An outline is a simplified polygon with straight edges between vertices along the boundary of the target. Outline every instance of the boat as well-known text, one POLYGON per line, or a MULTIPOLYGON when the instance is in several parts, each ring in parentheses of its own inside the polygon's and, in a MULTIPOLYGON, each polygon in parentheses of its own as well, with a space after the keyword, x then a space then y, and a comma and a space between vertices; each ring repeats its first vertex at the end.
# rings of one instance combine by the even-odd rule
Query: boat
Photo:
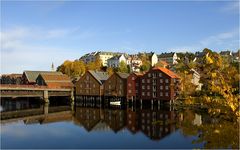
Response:
POLYGON ((110 102, 110 105, 121 105, 121 102, 119 101, 113 101, 115 102, 110 102))

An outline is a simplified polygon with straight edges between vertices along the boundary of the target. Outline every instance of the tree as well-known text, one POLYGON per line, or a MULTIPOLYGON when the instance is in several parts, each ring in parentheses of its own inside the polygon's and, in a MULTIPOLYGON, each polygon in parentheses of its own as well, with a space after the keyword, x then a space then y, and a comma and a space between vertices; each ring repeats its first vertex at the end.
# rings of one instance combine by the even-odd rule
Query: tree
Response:
POLYGON ((238 95, 235 95, 237 88, 234 88, 233 83, 239 82, 239 72, 231 65, 224 62, 222 58, 219 54, 208 49, 204 49, 203 51, 205 54, 203 58, 199 59, 197 67, 201 70, 201 76, 200 81, 203 85, 203 93, 204 91, 205 95, 203 98, 203 103, 210 105, 214 105, 215 106, 216 104, 220 105, 225 106, 230 109, 233 113, 234 114, 239 117, 240 115, 239 110, 239 106, 238 95))
POLYGON ((80 76, 84 74, 86 70, 86 67, 83 61, 76 60, 72 62, 72 61, 67 60, 65 61, 64 62, 64 63, 58 67, 57 66, 57 71, 63 72, 62 73, 67 75, 72 78, 80 76))
POLYGON ((85 65, 83 61, 74 61, 72 65, 72 69, 71 67, 72 71, 72 76, 76 77, 81 76, 84 74, 86 70, 85 65))
POLYGON ((142 67, 141 65, 140 69, 142 72, 147 71, 151 68, 151 63, 148 56, 144 53, 142 54, 140 54, 140 58, 142 61, 142 67))
POLYGON ((100 58, 98 57, 96 57, 95 61, 91 62, 87 64, 87 70, 101 70, 102 66, 102 62, 100 58))
POLYGON ((109 67, 108 66, 107 71, 108 75, 111 76, 114 72, 113 68, 109 67))
POLYGON ((123 61, 121 61, 119 65, 118 71, 124 73, 128 73, 128 69, 127 64, 123 61))

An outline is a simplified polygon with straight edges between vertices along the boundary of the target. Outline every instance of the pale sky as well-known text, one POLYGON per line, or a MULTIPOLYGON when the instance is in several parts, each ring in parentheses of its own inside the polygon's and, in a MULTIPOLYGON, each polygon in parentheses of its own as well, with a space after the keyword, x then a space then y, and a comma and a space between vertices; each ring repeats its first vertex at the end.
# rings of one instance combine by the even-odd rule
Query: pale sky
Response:
POLYGON ((50 70, 53 61, 55 68, 66 60, 71 60, 78 59, 86 53, 100 50, 105 51, 115 51, 131 53, 143 52, 144 51, 148 52, 153 51, 157 53, 176 51, 176 52, 185 51, 195 52, 203 49, 206 47, 218 52, 222 50, 232 50, 236 51, 239 47, 239 1, 153 1, 149 2, 145 1, 92 1, 88 2, 84 1, 74 1, 70 2, 60 1, 44 1, 38 2, 32 1, 1 1, 1 74, 6 73, 21 73, 25 70, 50 70))

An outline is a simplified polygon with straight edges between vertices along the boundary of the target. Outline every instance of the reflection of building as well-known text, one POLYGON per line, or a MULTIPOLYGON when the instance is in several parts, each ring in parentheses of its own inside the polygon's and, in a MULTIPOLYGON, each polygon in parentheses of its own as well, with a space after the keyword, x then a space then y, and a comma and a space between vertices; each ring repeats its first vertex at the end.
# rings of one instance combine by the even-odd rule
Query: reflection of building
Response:
POLYGON ((102 96, 103 94, 103 84, 108 78, 109 77, 107 73, 106 72, 94 71, 88 71, 77 81, 75 85, 76 87, 76 95, 94 96, 102 96))
POLYGON ((127 109, 127 122, 126 122, 128 130, 132 132, 134 134, 139 131, 139 117, 138 113, 130 109, 127 109))
POLYGON ((118 132, 119 131, 123 128, 125 127, 126 119, 126 114, 125 110, 117 109, 114 110, 110 109, 105 109, 104 112, 104 120, 114 132, 118 132))
POLYGON ((92 108, 76 107, 75 115, 74 119, 76 123, 81 125, 88 131, 109 131, 110 129, 116 133, 123 129, 125 127, 133 134, 134 134, 140 131, 144 133, 148 138, 155 140, 159 140, 175 131, 176 129, 176 124, 178 120, 177 116, 174 111, 164 110, 154 110, 148 109, 140 110, 126 109, 128 110, 116 109, 106 109, 92 108))
POLYGON ((75 119, 79 121, 84 127, 87 131, 91 131, 97 124, 100 120, 101 119, 100 116, 100 109, 92 108, 76 107, 75 114, 75 119))
POLYGON ((75 115, 74 120, 82 125, 88 131, 107 131, 111 129, 115 132, 117 132, 123 128, 124 126, 125 128, 126 118, 126 114, 125 110, 118 109, 112 110, 114 109, 106 109, 92 108, 80 107, 76 107, 75 115))
POLYGON ((139 121, 140 119, 139 125, 140 129, 144 134, 152 139, 157 140, 158 140, 168 135, 176 129, 175 119, 176 117, 174 112, 172 111, 157 111, 145 110, 141 110, 140 117, 139 121))
POLYGON ((177 116, 176 115, 174 111, 160 110, 145 110, 133 111, 130 109, 128 109, 127 112, 127 126, 128 130, 135 134, 136 132, 141 131, 142 131, 145 135, 154 140, 158 140, 175 131, 176 127, 177 116))

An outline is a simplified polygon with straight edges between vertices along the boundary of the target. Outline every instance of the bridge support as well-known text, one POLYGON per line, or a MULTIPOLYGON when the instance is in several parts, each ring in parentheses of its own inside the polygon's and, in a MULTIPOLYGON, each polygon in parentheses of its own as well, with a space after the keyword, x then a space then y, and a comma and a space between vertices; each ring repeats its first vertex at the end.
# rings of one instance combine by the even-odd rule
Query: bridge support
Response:
POLYGON ((48 113, 49 107, 49 103, 45 103, 44 106, 44 115, 47 115, 48 113))
POLYGON ((71 103, 74 104, 74 90, 71 90, 71 103))
POLYGON ((43 98, 45 103, 49 103, 49 99, 48 92, 47 90, 44 90, 43 94, 43 98))

